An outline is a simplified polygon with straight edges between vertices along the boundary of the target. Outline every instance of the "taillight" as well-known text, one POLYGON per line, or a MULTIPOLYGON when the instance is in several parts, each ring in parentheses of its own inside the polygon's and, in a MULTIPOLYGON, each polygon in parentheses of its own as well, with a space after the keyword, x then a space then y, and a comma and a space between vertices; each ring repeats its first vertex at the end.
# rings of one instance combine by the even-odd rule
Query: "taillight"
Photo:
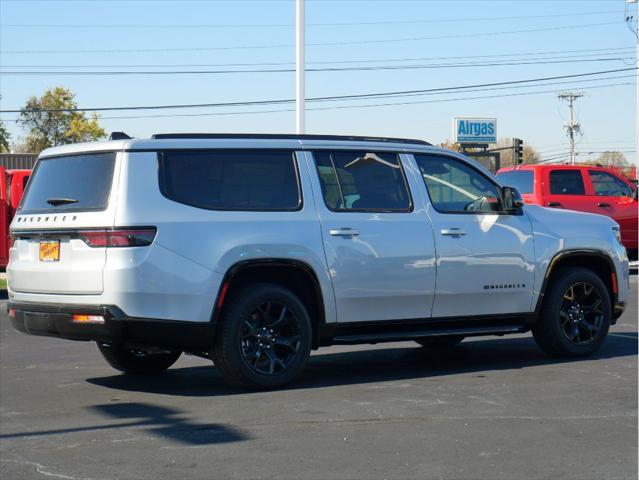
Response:
POLYGON ((150 245, 153 241, 157 231, 155 227, 149 228, 121 228, 109 230, 82 230, 78 232, 78 237, 91 247, 137 247, 150 245))

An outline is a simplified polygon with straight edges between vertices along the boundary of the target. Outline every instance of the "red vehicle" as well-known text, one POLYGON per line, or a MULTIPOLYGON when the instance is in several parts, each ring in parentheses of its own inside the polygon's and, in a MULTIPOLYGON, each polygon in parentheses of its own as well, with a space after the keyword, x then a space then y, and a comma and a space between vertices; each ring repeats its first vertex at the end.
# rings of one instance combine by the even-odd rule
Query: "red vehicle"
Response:
POLYGON ((637 259, 638 231, 638 213, 637 190, 635 185, 614 171, 603 167, 584 165, 520 165, 501 169, 496 173, 503 184, 517 188, 526 202, 547 207, 561 208, 610 216, 620 225, 622 241, 632 259, 637 259))
POLYGON ((3 272, 8 263, 10 242, 9 233, 9 227, 17 208, 27 183, 28 179, 31 174, 31 170, 8 170, 0 165, 0 268, 3 272))

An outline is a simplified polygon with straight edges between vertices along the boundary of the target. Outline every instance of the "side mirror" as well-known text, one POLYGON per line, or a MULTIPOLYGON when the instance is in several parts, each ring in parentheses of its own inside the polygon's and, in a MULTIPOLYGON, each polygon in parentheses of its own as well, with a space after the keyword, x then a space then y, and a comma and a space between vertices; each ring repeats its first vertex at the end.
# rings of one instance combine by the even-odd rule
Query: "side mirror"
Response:
POLYGON ((524 202, 522 196, 516 188, 508 186, 502 187, 502 209, 509 213, 517 213, 524 206, 524 202))

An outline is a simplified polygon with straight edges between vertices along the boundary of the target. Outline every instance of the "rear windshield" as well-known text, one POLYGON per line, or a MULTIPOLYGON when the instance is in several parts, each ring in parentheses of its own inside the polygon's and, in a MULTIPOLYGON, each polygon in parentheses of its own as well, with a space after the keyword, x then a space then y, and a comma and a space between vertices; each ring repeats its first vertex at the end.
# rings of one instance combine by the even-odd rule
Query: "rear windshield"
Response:
POLYGON ((159 172, 161 192, 168 198, 177 202, 205 209, 217 210, 280 211, 295 210, 301 207, 301 196, 293 152, 278 150, 197 150, 193 151, 165 151, 159 155, 159 172))
POLYGON ((511 171, 507 171, 496 174, 503 185, 516 188, 521 194, 529 194, 533 192, 533 185, 534 175, 533 171, 527 170, 515 170, 511 171))
POLYGON ((28 186, 19 209, 20 213, 29 213, 88 210, 93 211, 106 209, 111 189, 116 153, 108 153, 77 155, 63 157, 47 158, 39 160, 28 186))

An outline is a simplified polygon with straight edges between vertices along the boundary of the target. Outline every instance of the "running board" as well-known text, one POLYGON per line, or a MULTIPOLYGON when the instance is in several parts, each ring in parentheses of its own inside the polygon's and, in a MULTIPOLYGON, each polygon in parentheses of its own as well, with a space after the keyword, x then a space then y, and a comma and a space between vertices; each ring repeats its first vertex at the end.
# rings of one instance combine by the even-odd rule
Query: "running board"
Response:
POLYGON ((452 335, 459 336, 503 335, 508 334, 522 333, 528 331, 529 327, 522 325, 514 325, 512 326, 501 325, 497 326, 491 326, 425 330, 390 332, 372 332, 334 336, 332 344, 350 345, 368 343, 376 343, 400 341, 412 340, 427 337, 448 336, 452 335))

